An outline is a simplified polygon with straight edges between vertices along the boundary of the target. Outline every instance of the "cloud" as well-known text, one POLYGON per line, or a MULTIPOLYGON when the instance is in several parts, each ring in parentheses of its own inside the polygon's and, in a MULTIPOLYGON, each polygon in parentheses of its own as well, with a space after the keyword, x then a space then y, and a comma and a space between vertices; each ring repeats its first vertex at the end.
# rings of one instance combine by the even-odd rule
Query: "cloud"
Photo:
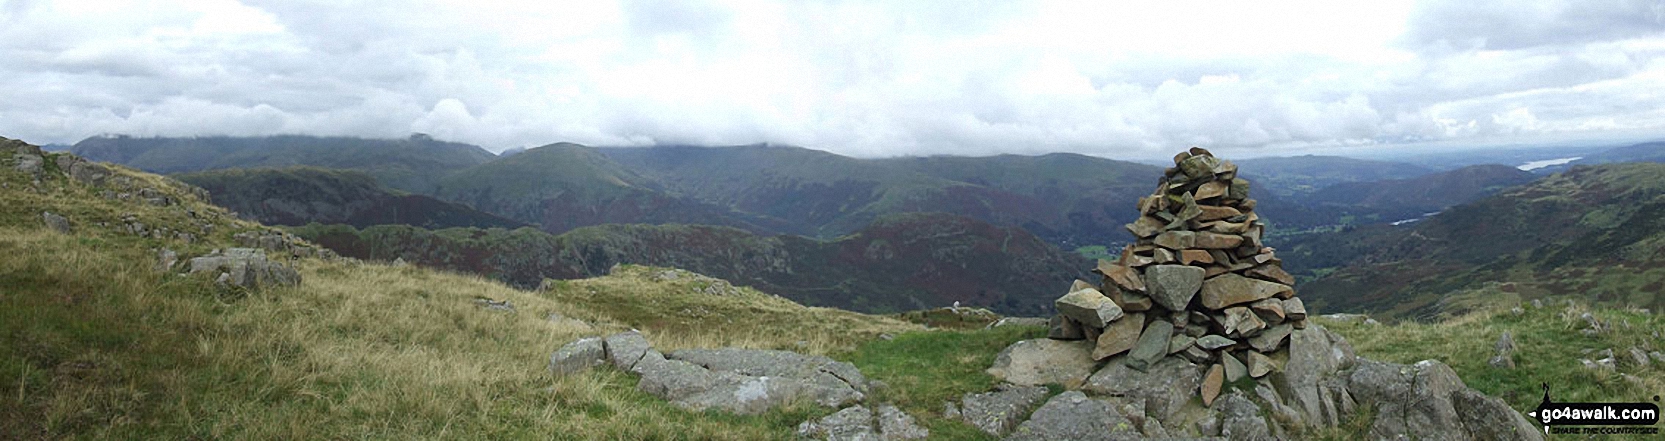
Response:
POLYGON ((1450 1, 1353 4, 1317 1, 1230 3, 1200 1, 1081 3, 1048 1, 770 2, 751 0, 685 2, 377 2, 209 0, 160 4, 92 1, 6 2, 0 14, 0 134, 41 142, 71 142, 100 133, 147 135, 254 135, 284 133, 397 137, 415 131, 495 149, 570 141, 596 145, 790 143, 861 156, 1075 152, 1119 157, 1150 156, 1192 144, 1269 153, 1318 146, 1388 147, 1409 142, 1483 143, 1498 137, 1599 137, 1616 132, 1665 134, 1665 83, 1665 6, 1641 1, 1539 3, 1529 6, 1450 1))

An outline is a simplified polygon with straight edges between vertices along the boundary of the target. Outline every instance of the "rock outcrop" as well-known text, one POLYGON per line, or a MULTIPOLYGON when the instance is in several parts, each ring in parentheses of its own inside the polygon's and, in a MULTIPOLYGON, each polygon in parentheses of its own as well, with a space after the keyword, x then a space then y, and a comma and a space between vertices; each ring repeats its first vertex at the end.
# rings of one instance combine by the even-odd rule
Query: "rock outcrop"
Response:
POLYGON ((217 280, 224 284, 233 285, 247 289, 257 289, 267 286, 295 286, 301 282, 301 277, 295 269, 277 262, 269 261, 263 251, 251 248, 232 248, 222 251, 217 250, 208 255, 190 259, 189 273, 214 272, 219 274, 217 280))
POLYGON ((710 349, 683 349, 666 354, 656 350, 640 332, 630 331, 599 338, 585 338, 565 345, 551 355, 549 369, 559 375, 573 375, 604 363, 641 376, 637 389, 689 409, 699 411, 713 409, 740 414, 758 414, 795 403, 804 402, 844 410, 817 421, 806 421, 800 428, 800 436, 835 439, 921 439, 927 431, 915 423, 912 417, 889 405, 879 405, 877 417, 863 405, 874 386, 854 365, 825 357, 785 351, 728 348, 710 349))

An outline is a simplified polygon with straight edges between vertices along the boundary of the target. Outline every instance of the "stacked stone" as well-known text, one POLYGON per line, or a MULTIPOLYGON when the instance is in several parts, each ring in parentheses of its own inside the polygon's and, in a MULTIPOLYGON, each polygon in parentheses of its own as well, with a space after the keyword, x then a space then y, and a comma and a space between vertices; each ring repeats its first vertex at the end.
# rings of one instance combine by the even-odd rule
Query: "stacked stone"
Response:
POLYGON ((1209 367, 1201 391, 1206 404, 1219 394, 1220 383, 1248 376, 1258 378, 1280 368, 1275 360, 1294 329, 1305 329, 1306 308, 1293 290, 1294 279, 1261 239, 1265 226, 1255 213, 1256 200, 1249 198, 1249 182, 1237 176, 1236 164, 1216 158, 1207 150, 1194 147, 1174 157, 1175 167, 1167 169, 1155 193, 1139 200, 1140 219, 1125 226, 1138 240, 1124 248, 1117 262, 1100 261, 1094 272, 1103 276, 1098 285, 1078 280, 1055 304, 1059 314, 1053 318, 1049 337, 1061 340, 1095 340, 1092 358, 1099 360, 1120 356, 1128 367, 1142 371, 1167 356, 1178 356, 1209 367))

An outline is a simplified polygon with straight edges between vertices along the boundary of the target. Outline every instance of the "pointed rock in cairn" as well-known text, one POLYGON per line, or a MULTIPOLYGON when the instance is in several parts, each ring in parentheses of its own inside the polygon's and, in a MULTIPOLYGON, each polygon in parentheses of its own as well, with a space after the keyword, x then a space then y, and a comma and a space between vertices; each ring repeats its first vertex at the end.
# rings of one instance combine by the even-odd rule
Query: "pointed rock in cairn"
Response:
POLYGON ((1053 320, 1052 339, 1096 339, 1093 358, 1101 360, 1121 354, 1130 368, 1141 369, 1166 356, 1193 357, 1202 360, 1230 360, 1210 370, 1221 377, 1260 376, 1277 367, 1267 356, 1286 348, 1291 330, 1305 328, 1306 309, 1292 287, 1293 277, 1281 268, 1281 260, 1261 240, 1266 225, 1255 212, 1256 201, 1248 197, 1250 182, 1237 176, 1237 165, 1217 158, 1205 149, 1195 147, 1177 155, 1152 195, 1139 199, 1137 209, 1142 217, 1125 227, 1137 240, 1123 249, 1118 261, 1100 261, 1094 272, 1103 276, 1097 285, 1079 281, 1056 304, 1060 314, 1053 320), (1171 339, 1166 335, 1141 335, 1152 332, 1179 335, 1196 333, 1184 339, 1171 339))

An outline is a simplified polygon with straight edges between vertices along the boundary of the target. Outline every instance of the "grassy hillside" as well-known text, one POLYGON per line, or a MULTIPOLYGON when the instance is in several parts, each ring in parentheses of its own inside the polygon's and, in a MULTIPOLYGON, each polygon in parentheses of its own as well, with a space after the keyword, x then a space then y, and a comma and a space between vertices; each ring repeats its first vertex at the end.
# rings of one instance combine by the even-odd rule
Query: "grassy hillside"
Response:
POLYGON ((174 178, 208 190, 214 203, 269 225, 302 225, 313 222, 352 225, 356 227, 384 224, 402 224, 431 228, 468 227, 518 227, 524 224, 462 205, 388 189, 378 184, 373 177, 363 172, 300 166, 284 168, 233 169, 177 174, 174 178))
POLYGON ((348 227, 314 225, 290 230, 348 256, 387 261, 400 258, 410 262, 482 274, 522 286, 536 286, 543 278, 570 279, 606 274, 614 264, 627 263, 680 267, 728 279, 809 304, 873 312, 891 312, 942 306, 958 301, 1013 314, 1043 315, 1068 281, 1081 276, 1092 266, 1086 259, 1064 252, 1015 227, 998 227, 970 219, 943 214, 908 214, 885 217, 852 235, 828 242, 794 236, 759 236, 738 229, 704 226, 631 224, 585 227, 557 236, 530 229, 450 229, 433 231, 399 226, 381 226, 359 230, 348 227))
POLYGON ((330 168, 361 170, 375 177, 383 185, 414 193, 431 194, 435 189, 437 179, 447 173, 495 159, 495 155, 477 146, 435 140, 425 135, 415 135, 406 139, 374 139, 284 135, 263 137, 238 137, 146 138, 122 136, 89 138, 75 144, 71 152, 92 160, 118 163, 154 173, 175 173, 233 168, 278 167, 305 165, 330 168))
POLYGON ((1311 237, 1279 247, 1293 270, 1310 275, 1327 274, 1300 285, 1301 292, 1326 310, 1376 312, 1392 316, 1427 317, 1440 311, 1445 294, 1491 286, 1529 299, 1552 295, 1573 295, 1601 303, 1659 309, 1665 300, 1665 204, 1665 164, 1635 163, 1578 167, 1473 203, 1458 206, 1424 221, 1399 227, 1377 226, 1311 237))
MULTIPOLYGON (((49 155, 41 182, 13 170, 15 158, 0 154, 0 259, 0 431, 6 438, 213 439, 784 439, 799 422, 831 413, 828 409, 797 407, 751 416, 686 411, 635 390, 637 378, 607 367, 568 377, 551 377, 544 366, 550 351, 571 340, 636 327, 663 349, 724 346, 789 349, 853 362, 869 377, 887 383, 872 399, 898 405, 929 427, 935 439, 987 439, 973 427, 941 417, 942 402, 993 387, 994 380, 983 372, 1000 349, 1017 340, 1042 337, 1044 329, 1018 326, 974 331, 927 330, 892 319, 797 304, 770 294, 667 268, 622 265, 607 276, 550 283, 544 291, 517 290, 484 278, 425 268, 309 258, 293 262, 304 278, 299 286, 247 291, 217 287, 209 278, 154 271, 155 248, 169 247, 186 258, 231 245, 234 234, 263 228, 205 203, 191 187, 166 178, 117 168, 113 178, 93 186, 64 178, 49 155), (176 202, 155 206, 137 198, 105 198, 103 190, 147 188, 176 202), (131 223, 197 234, 190 242, 178 236, 130 234, 131 223), (56 233, 42 225, 42 210, 70 218, 71 233, 56 233), (479 308, 478 298, 511 301, 514 313, 479 308)), ((1642 401, 1661 388, 1665 366, 1622 363, 1614 370, 1585 370, 1577 361, 1601 350, 1660 350, 1653 336, 1665 330, 1661 317, 1641 311, 1566 305, 1557 299, 1513 313, 1504 309, 1521 303, 1519 294, 1496 290, 1465 295, 1474 311, 1429 324, 1369 325, 1316 319, 1348 337, 1364 356, 1402 363, 1436 357, 1449 364, 1472 386, 1504 397, 1522 411, 1536 402, 1538 382, 1549 382, 1561 401, 1642 401), (1513 371, 1484 365, 1493 341, 1503 331, 1512 332, 1519 347, 1513 371), (1587 333, 1586 311, 1607 330, 1587 333)), ((1351 426, 1319 435, 1353 440, 1362 435, 1351 426)))

